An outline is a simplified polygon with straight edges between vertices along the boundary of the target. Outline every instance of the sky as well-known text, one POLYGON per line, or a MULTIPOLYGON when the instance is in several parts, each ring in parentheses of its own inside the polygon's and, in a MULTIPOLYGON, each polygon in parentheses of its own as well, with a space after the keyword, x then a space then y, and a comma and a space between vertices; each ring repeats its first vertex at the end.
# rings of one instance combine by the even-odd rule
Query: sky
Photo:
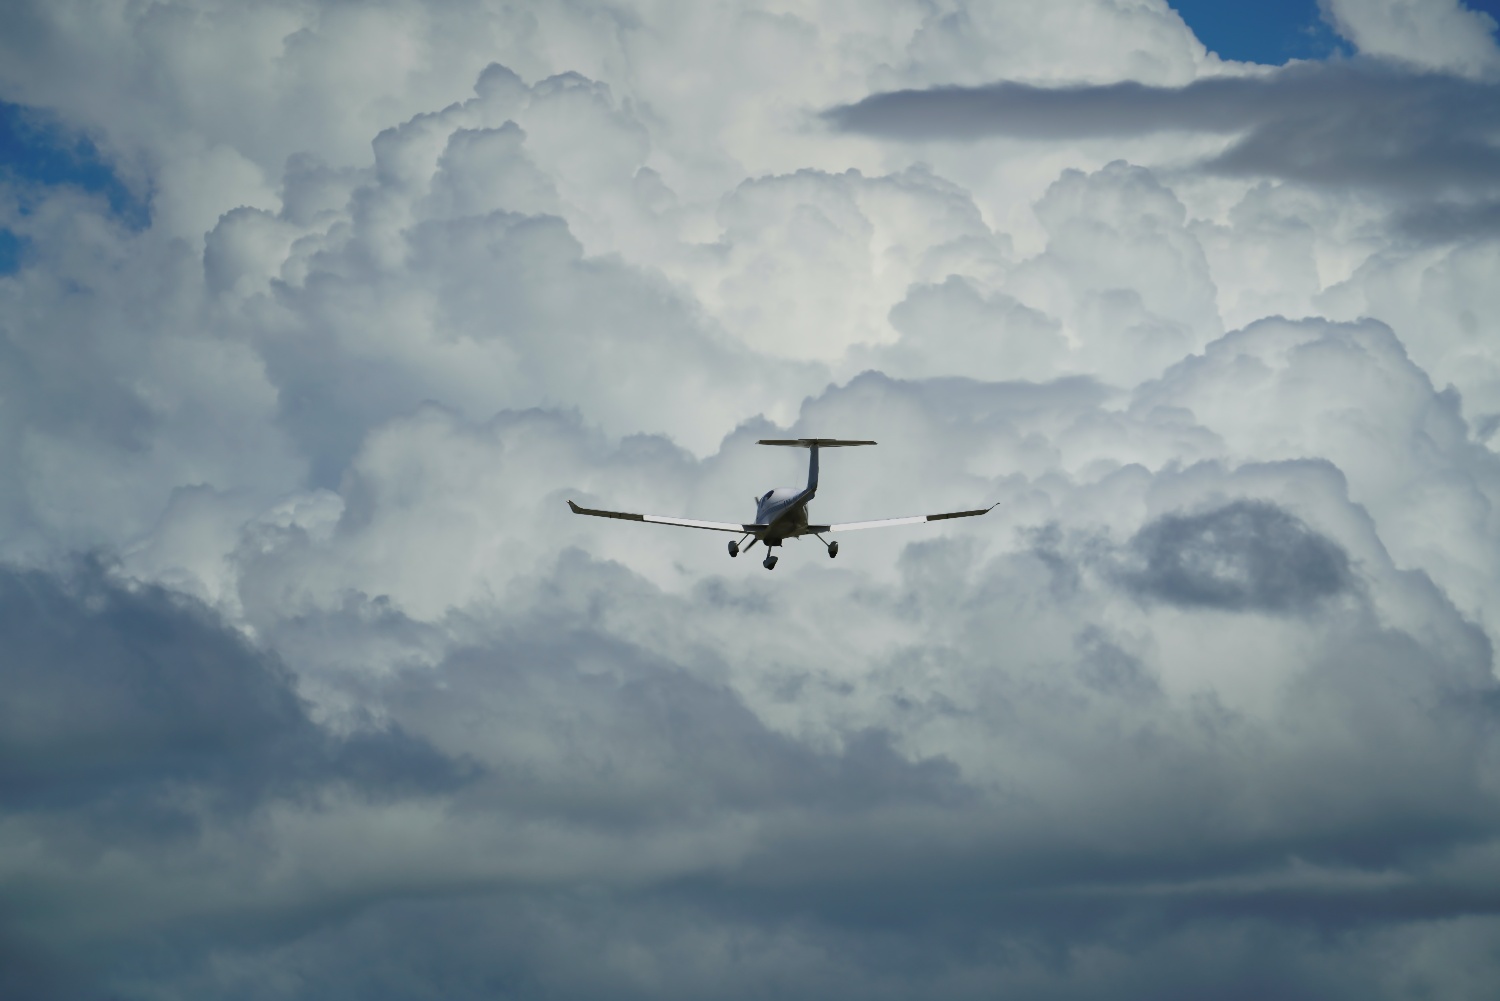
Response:
POLYGON ((1172 6, 1205 47, 1222 58, 1271 65, 1282 65, 1291 59, 1324 59, 1334 54, 1350 55, 1347 45, 1322 15, 1316 0, 1275 0, 1254 4, 1223 3, 1212 0, 1177 0, 1172 6))
POLYGON ((375 998, 1491 999, 1500 980, 1500 347, 1500 61, 1494 4, 1407 0, 1235 5, 1137 0, 615 0, 609 3, 21 0, 0 6, 0 996, 34 999, 375 998), (724 553, 725 536, 572 516, 565 502, 710 520, 749 518, 756 495, 804 477, 803 457, 759 437, 869 437, 878 447, 827 453, 812 517, 837 522, 996 505, 986 517, 849 535, 831 562, 819 545, 788 543, 774 572, 724 553))

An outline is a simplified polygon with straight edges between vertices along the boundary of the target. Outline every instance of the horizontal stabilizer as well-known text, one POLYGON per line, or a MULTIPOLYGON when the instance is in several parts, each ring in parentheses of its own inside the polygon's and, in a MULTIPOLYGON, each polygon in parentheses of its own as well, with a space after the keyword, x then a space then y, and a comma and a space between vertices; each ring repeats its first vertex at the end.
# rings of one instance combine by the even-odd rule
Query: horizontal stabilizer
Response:
POLYGON ((876 445, 876 441, 862 440, 847 440, 827 438, 804 438, 800 439, 760 439, 757 444, 807 448, 817 447, 821 448, 851 446, 876 445))

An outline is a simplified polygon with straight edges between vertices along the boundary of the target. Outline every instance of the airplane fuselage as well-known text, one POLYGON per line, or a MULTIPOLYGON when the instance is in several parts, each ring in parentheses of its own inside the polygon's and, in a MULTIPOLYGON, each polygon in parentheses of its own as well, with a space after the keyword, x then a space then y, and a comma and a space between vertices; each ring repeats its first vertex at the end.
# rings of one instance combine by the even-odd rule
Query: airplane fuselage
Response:
POLYGON ((766 546, 778 546, 785 538, 801 535, 808 525, 807 504, 815 493, 815 488, 804 488, 782 487, 768 491, 757 500, 755 523, 769 526, 760 537, 766 546))

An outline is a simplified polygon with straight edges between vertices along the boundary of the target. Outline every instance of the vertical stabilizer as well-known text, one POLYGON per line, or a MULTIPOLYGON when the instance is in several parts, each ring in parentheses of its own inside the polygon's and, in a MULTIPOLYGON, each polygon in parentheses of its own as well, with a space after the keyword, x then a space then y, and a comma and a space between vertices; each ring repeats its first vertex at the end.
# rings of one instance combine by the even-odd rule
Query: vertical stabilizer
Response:
POLYGON ((808 448, 810 453, 808 482, 803 494, 804 498, 810 498, 815 492, 818 486, 819 464, 819 448, 874 445, 876 441, 866 440, 850 440, 827 438, 803 438, 801 439, 760 439, 758 444, 808 448))

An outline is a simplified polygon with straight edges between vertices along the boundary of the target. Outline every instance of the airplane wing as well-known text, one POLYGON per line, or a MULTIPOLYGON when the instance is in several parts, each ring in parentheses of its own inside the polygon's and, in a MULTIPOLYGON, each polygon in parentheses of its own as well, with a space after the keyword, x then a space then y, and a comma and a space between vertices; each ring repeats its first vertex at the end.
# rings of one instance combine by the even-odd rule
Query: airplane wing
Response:
POLYGON ((807 534, 859 530, 925 523, 957 518, 986 515, 996 504, 986 508, 953 512, 849 523, 822 525, 809 525, 806 530, 807 534))
POLYGON ((729 532, 740 534, 752 533, 767 526, 755 524, 734 524, 671 518, 652 515, 583 508, 569 499, 568 504, 573 513, 577 514, 674 526, 729 532))

